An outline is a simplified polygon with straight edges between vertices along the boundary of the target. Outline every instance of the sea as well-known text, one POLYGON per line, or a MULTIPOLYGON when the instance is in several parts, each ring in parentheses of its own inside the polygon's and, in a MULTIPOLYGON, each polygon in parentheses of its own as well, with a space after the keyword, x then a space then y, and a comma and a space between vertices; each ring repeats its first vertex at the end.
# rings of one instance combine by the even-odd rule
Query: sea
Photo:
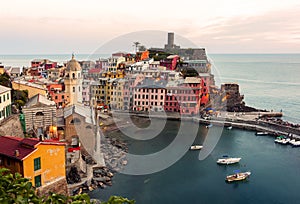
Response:
MULTIPOLYGON (((134 166, 130 165, 131 159, 122 174, 116 172, 113 181, 113 185, 102 189, 96 189, 88 194, 93 198, 106 200, 112 195, 118 195, 135 200, 137 204, 198 203, 290 203, 300 203, 300 149, 274 143, 274 138, 270 136, 256 136, 253 131, 249 131, 237 129, 228 129, 214 126, 209 129, 202 125, 187 121, 167 121, 163 123, 132 118, 133 125, 140 128, 131 135, 124 131, 116 131, 105 135, 125 141, 128 145, 129 153, 136 156, 144 156, 145 160, 154 155, 163 154, 147 163, 142 161, 134 166), (199 155, 202 150, 196 151, 183 150, 182 146, 187 147, 192 144, 204 144, 213 137, 220 133, 214 146, 210 146, 209 154, 204 158, 199 159, 199 155), (252 171, 249 180, 235 183, 225 183, 225 177, 236 171, 252 171), (239 164, 220 166, 215 161, 225 155, 242 158, 239 164), (144 169, 144 173, 136 173, 135 169, 144 169), (165 164, 165 168, 152 170, 156 167, 165 164), (185 126, 185 131, 180 130, 181 126, 185 126), (149 137, 153 131, 153 136, 149 137)), ((247 105, 256 108, 283 112, 283 119, 295 123, 300 123, 299 117, 300 113, 300 54, 208 54, 213 66, 212 71, 215 76, 216 85, 229 82, 238 83, 247 105)), ((19 66, 29 66, 30 60, 37 58, 48 58, 52 60, 65 61, 70 59, 71 55, 22 56, 0 55, 0 62, 6 65, 19 66)), ((78 55, 76 59, 83 60, 89 59, 89 55, 78 55)))

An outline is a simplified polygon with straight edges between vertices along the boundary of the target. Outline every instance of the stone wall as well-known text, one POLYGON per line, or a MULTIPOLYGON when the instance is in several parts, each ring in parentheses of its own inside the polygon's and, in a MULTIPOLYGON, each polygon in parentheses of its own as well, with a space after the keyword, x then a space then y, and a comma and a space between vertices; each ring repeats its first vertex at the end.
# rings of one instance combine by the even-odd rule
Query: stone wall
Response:
POLYGON ((45 186, 43 186, 37 189, 37 194, 40 196, 47 196, 49 192, 57 193, 58 194, 69 195, 68 186, 67 187, 67 182, 66 178, 62 178, 49 184, 45 186))
POLYGON ((2 121, 1 120, 0 127, 0 136, 11 136, 24 137, 23 130, 19 119, 19 115, 17 114, 13 115, 11 115, 11 116, 7 118, 2 121))

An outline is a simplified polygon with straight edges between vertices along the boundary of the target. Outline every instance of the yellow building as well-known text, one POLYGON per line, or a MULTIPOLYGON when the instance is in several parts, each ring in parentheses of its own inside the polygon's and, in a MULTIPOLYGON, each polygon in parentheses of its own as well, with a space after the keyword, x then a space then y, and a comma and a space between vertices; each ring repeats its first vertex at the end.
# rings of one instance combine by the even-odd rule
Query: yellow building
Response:
POLYGON ((123 88, 125 83, 125 79, 111 79, 109 81, 111 85, 110 102, 111 108, 114 109, 119 110, 123 110, 124 108, 124 104, 123 97, 124 99, 123 88))
POLYGON ((18 172, 24 177, 29 179, 36 188, 40 189, 44 189, 45 187, 54 188, 57 186, 57 183, 65 183, 66 179, 65 158, 65 144, 57 141, 51 140, 44 140, 44 141, 34 138, 21 138, 9 136, 2 136, 0 139, 0 167, 4 167, 10 169, 12 173, 18 172))
POLYGON ((12 88, 15 90, 28 90, 28 98, 30 98, 38 94, 40 94, 46 96, 47 96, 47 88, 43 85, 38 84, 19 79, 17 79, 12 82, 12 88))

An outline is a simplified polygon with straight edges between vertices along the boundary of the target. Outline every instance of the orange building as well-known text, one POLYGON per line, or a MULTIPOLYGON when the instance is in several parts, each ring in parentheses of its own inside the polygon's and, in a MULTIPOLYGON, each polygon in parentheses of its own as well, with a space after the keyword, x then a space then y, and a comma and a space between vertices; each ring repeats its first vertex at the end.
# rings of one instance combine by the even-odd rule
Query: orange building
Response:
POLYGON ((12 173, 18 172, 24 177, 29 179, 36 188, 41 189, 45 187, 54 188, 59 184, 57 183, 63 184, 64 188, 59 189, 60 193, 67 193, 66 179, 65 158, 65 144, 63 143, 51 140, 40 140, 36 138, 21 138, 10 136, 2 136, 0 139, 0 167, 2 167, 10 169, 12 173))

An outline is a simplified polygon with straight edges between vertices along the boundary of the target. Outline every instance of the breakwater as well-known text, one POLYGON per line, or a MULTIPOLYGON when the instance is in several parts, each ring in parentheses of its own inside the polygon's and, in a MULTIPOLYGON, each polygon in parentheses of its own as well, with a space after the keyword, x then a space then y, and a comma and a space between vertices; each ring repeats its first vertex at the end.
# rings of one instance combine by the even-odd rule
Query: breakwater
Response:
MULTIPOLYGON (((278 124, 270 121, 266 121, 257 118, 262 116, 271 117, 281 117, 283 112, 261 112, 239 113, 224 113, 219 115, 219 116, 207 118, 203 118, 195 116, 181 116, 175 113, 162 114, 158 113, 151 113, 151 115, 144 113, 131 112, 130 115, 138 117, 162 119, 175 120, 182 120, 191 121, 206 125, 212 124, 212 125, 228 127, 230 126, 241 129, 254 131, 259 132, 267 132, 271 135, 277 136, 282 135, 289 136, 291 133, 295 139, 300 139, 300 128, 289 127, 289 126, 278 124)), ((129 114, 121 111, 116 112, 120 117, 124 114, 129 114)))

